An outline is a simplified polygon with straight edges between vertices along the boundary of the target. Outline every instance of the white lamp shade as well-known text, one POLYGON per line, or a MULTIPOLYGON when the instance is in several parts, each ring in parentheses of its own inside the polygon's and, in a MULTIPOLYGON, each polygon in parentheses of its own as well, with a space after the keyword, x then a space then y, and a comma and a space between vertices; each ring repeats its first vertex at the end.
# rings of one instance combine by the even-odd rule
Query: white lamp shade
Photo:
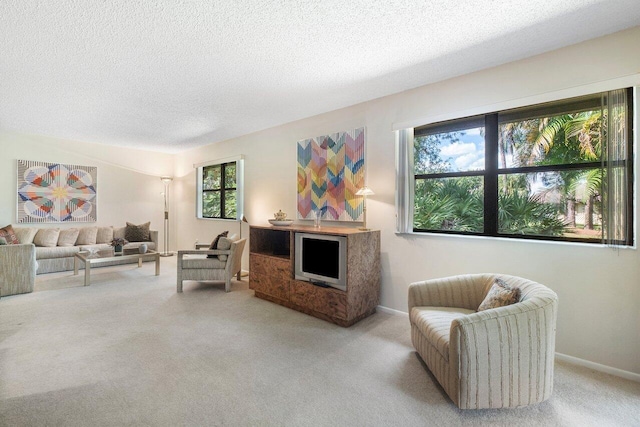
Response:
POLYGON ((376 194, 369 188, 370 187, 365 186, 361 188, 355 193, 355 194, 359 196, 367 196, 376 194))

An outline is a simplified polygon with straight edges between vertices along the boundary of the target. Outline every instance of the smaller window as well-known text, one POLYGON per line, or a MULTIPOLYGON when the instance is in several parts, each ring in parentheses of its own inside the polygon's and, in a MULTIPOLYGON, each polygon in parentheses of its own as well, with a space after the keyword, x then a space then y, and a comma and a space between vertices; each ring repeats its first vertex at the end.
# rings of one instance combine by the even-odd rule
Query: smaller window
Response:
POLYGON ((242 158, 231 161, 225 161, 218 163, 212 162, 199 166, 197 170, 198 179, 197 192, 197 217, 208 219, 242 219, 242 158))

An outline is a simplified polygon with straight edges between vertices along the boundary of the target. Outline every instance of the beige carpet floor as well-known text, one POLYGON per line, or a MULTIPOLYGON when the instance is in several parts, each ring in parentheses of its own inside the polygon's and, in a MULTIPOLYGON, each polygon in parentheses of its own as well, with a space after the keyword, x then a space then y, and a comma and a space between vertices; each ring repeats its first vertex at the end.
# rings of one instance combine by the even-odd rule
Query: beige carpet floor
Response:
POLYGON ((640 384, 566 364, 556 363, 555 392, 549 401, 528 408, 505 410, 460 411, 450 402, 411 347, 407 317, 378 313, 346 329, 253 297, 246 282, 234 282, 232 293, 225 294, 221 285, 186 282, 184 294, 175 294, 175 259, 162 259, 162 275, 154 277, 152 264, 110 267, 93 270, 92 286, 82 287, 82 276, 72 276, 70 272, 38 276, 36 293, 0 298, 0 426, 103 426, 108 425, 177 426, 181 425, 226 426, 478 426, 482 425, 521 426, 640 426, 640 384))

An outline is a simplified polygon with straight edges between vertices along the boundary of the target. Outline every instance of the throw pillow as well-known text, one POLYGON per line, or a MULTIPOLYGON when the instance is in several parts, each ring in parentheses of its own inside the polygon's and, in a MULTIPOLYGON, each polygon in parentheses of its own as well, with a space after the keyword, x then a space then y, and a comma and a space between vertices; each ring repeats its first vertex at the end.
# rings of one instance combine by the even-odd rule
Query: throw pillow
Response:
MULTIPOLYGON (((209 248, 209 250, 214 250, 218 249, 218 243, 220 239, 220 238, 225 237, 228 235, 228 231, 224 231, 215 237, 211 244, 209 248)), ((216 255, 207 255, 207 258, 214 258, 219 257, 216 255)))
POLYGON ((6 241, 5 237, 0 237, 0 245, 7 245, 7 239, 6 241))
POLYGON ((0 228, 0 236, 5 238, 7 242, 7 244, 18 244, 20 243, 11 225, 7 225, 6 227, 0 228))
POLYGON ((96 240, 98 229, 97 227, 84 227, 79 229, 79 234, 76 243, 77 246, 84 245, 92 245, 96 244, 96 240))
POLYGON ((113 238, 120 238, 125 239, 125 233, 126 227, 114 227, 113 230, 113 238))
POLYGON ((24 227, 20 228, 14 228, 14 231, 20 243, 25 244, 33 243, 34 238, 38 230, 37 228, 29 227, 24 227))
POLYGON ((489 291, 478 308, 478 312, 499 307, 510 305, 518 301, 520 296, 520 289, 512 287, 500 279, 495 279, 495 280, 489 291))
POLYGON ((97 232, 96 241, 97 244, 106 243, 110 244, 114 237, 114 231, 112 226, 107 226, 109 227, 99 227, 97 232))
POLYGON ((43 247, 53 247, 57 246, 58 238, 59 240, 60 228, 49 228, 47 229, 39 229, 36 234, 33 242, 36 246, 43 247))
MULTIPOLYGON (((231 244, 238 240, 237 236, 235 234, 229 237, 221 237, 217 245, 217 249, 222 250, 228 250, 231 248, 231 244)), ((221 261, 227 261, 228 257, 229 256, 224 254, 222 255, 218 255, 218 259, 221 261)))
POLYGON ((150 225, 150 222, 145 223, 140 225, 135 225, 127 222, 125 232, 125 239, 129 242, 145 242, 150 241, 150 233, 149 229, 150 225))
POLYGON ((66 246, 64 247, 74 246, 78 238, 80 229, 75 228, 61 230, 58 239, 57 246, 66 246))

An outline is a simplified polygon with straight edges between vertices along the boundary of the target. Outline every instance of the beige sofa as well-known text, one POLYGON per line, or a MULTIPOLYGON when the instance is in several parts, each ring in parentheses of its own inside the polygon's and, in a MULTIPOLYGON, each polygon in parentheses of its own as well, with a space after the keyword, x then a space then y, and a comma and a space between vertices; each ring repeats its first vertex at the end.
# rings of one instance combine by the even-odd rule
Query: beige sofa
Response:
MULTIPOLYGON (((84 243, 67 246, 57 246, 54 241, 54 246, 38 246, 37 227, 13 227, 20 243, 17 245, 0 245, 0 291, 2 296, 32 292, 36 274, 74 270, 74 254, 80 251, 109 249, 111 240, 117 237, 125 238, 125 227, 73 227, 77 228, 98 228, 95 242, 84 243)), ((149 250, 157 250, 158 231, 150 229, 150 242, 131 242, 124 246, 124 249, 137 248, 143 243, 147 244, 149 250)), ((123 259, 104 264, 100 266, 115 265, 136 262, 138 261, 123 259)))
POLYGON ((558 302, 557 295, 545 286, 519 277, 497 274, 471 274, 413 283, 409 288, 408 301, 412 342, 422 359, 454 403, 462 409, 499 408, 523 406, 541 402, 549 398, 553 389, 553 377, 557 307, 558 302), (509 285, 520 288, 520 298, 517 304, 476 312, 496 278, 500 278, 509 285))
MULTIPOLYGON (((65 271, 73 270, 74 262, 74 254, 80 251, 97 250, 102 250, 111 248, 110 243, 112 239, 117 237, 124 238, 126 227, 75 227, 78 228, 98 228, 98 231, 95 242, 77 243, 72 246, 59 246, 43 247, 36 244, 35 249, 36 258, 38 266, 37 270, 37 274, 65 271)), ((147 244, 149 250, 157 250, 158 231, 150 230, 150 241, 144 242, 131 242, 124 246, 124 249, 137 248, 143 243, 147 244)), ((20 240, 20 243, 34 243, 34 239, 37 239, 37 235, 33 233, 27 233, 23 231, 28 227, 13 227, 20 240), (22 237, 27 239, 24 241, 20 238, 22 237)), ((111 263, 102 264, 102 266, 123 264, 127 263, 138 262, 129 260, 118 260, 111 263)))

